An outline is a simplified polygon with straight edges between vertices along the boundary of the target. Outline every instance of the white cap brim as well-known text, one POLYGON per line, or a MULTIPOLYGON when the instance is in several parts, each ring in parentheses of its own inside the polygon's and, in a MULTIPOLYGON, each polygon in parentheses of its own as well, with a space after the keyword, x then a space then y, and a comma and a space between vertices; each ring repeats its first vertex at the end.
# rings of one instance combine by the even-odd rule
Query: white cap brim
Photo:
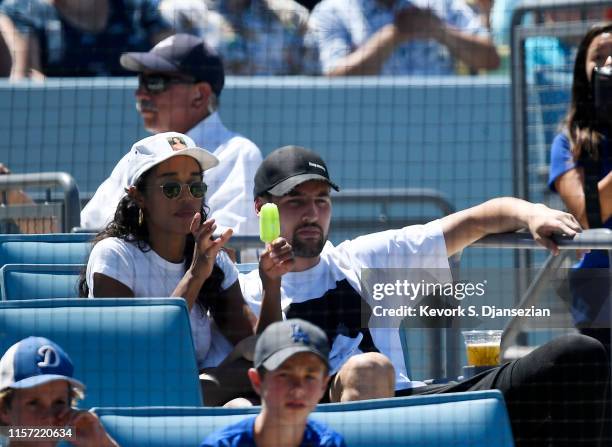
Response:
POLYGON ((147 163, 143 163, 136 173, 128 180, 129 186, 134 186, 137 181, 143 174, 159 164, 160 164, 174 157, 181 156, 188 156, 194 158, 199 164, 203 172, 218 165, 219 161, 218 158, 206 150, 198 147, 191 147, 186 149, 177 150, 162 157, 158 158, 152 159, 147 163))

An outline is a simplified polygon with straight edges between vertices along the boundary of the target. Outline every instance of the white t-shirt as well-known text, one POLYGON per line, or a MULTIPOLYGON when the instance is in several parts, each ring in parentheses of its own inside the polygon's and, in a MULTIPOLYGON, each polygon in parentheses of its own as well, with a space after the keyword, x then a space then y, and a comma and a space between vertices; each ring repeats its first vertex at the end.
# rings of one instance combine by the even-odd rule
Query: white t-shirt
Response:
MULTIPOLYGON (((114 279, 125 285, 133 291, 135 297, 159 297, 170 296, 185 273, 184 263, 173 263, 165 260, 152 250, 144 252, 139 249, 135 243, 130 243, 117 238, 107 238, 97 243, 93 248, 87 265, 86 278, 89 289, 89 296, 93 298, 93 273, 101 273, 114 279)), ((212 321, 210 315, 203 313, 199 305, 194 305, 189 314, 198 368, 217 366, 232 349, 231 343, 221 334, 212 321)), ((238 280, 238 272, 234 264, 224 251, 220 251, 216 258, 216 264, 223 270, 225 277, 221 285, 222 290, 226 290, 238 280)))
MULTIPOLYGON (((349 295, 346 289, 349 285, 358 296, 372 307, 377 304, 363 293, 360 281, 363 268, 379 268, 377 281, 385 282, 385 271, 389 269, 414 269, 414 278, 404 278, 417 282, 422 279, 416 269, 427 269, 436 282, 445 283, 452 281, 444 237, 439 220, 423 225, 418 225, 366 235, 342 243, 336 247, 328 241, 324 247, 317 265, 307 271, 286 273, 281 279, 281 306, 286 318, 298 317, 315 322, 313 315, 319 315, 322 309, 335 309, 337 304, 326 305, 324 301, 337 300, 338 288, 345 288, 340 294, 345 301, 342 305, 347 306, 345 298, 349 295)), ((343 321, 344 315, 331 322, 338 327, 328 327, 326 331, 332 340, 330 359, 331 373, 336 372, 350 356, 361 353, 362 341, 369 336, 366 330, 351 326, 360 325, 360 321, 343 321)), ((396 389, 402 389, 418 386, 424 383, 412 381, 407 377, 399 331, 393 324, 368 328, 376 349, 391 359, 396 371, 396 389)), ((243 295, 257 316, 261 309, 262 287, 257 270, 240 276, 243 295)), ((362 303, 353 300, 351 305, 358 306, 362 303)), ((353 308, 353 312, 362 310, 353 308)))

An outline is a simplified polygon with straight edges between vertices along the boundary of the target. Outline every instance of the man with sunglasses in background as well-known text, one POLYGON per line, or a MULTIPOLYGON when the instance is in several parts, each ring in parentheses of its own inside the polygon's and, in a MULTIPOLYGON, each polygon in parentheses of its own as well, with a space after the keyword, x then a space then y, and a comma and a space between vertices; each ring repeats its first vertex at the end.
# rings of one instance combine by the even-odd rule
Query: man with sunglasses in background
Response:
MULTIPOLYGON (((138 87, 136 91, 136 108, 143 118, 145 128, 152 133, 174 131, 187 134, 200 146, 212 152, 220 161, 219 165, 206 172, 205 181, 208 186, 206 201, 221 233, 225 228, 233 228, 235 235, 258 235, 258 221, 252 207, 253 199, 252 191, 254 174, 262 159, 261 152, 253 142, 225 128, 217 111, 220 95, 224 85, 224 68, 220 57, 200 38, 185 34, 177 34, 163 40, 148 52, 124 53, 119 61, 125 69, 138 73, 138 87)), ((126 173, 126 156, 119 162, 108 179, 100 186, 81 214, 81 227, 99 229, 111 221, 118 202, 124 192, 121 186, 126 173)))

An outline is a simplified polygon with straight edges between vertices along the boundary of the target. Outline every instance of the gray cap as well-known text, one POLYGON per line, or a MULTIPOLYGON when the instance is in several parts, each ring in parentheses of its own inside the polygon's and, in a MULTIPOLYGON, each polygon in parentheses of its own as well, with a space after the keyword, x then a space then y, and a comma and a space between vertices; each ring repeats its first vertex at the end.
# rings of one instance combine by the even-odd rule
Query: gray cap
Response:
POLYGON ((275 370, 290 357, 300 352, 308 352, 318 355, 328 368, 329 346, 327 337, 324 331, 318 327, 304 320, 298 319, 289 319, 287 320, 273 323, 266 328, 257 340, 254 357, 254 364, 255 368, 263 367, 269 371, 275 370))

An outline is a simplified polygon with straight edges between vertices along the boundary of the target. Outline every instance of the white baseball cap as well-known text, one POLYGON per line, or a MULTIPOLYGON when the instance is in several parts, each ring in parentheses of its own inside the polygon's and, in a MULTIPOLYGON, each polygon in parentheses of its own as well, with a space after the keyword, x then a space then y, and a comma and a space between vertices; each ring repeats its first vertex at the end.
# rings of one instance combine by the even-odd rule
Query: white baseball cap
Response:
POLYGON ((124 187, 134 186, 140 177, 146 172, 157 165, 171 158, 183 155, 193 157, 199 164, 202 171, 209 169, 218 165, 219 161, 214 155, 206 150, 196 146, 193 140, 186 135, 175 132, 165 132, 145 138, 135 143, 132 147, 128 155, 127 162, 126 178, 127 183, 124 187))

